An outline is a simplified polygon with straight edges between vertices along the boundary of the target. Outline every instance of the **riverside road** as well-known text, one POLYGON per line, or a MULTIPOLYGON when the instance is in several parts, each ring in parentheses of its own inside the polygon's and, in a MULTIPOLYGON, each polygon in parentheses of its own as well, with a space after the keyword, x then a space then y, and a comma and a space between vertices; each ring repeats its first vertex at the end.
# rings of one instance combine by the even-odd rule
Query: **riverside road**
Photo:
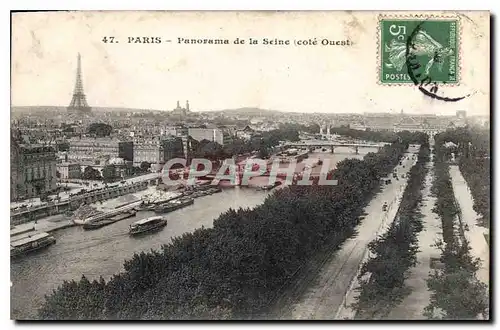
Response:
POLYGON ((391 184, 383 186, 381 191, 372 199, 365 209, 366 216, 356 228, 357 234, 343 243, 341 249, 332 253, 312 282, 304 286, 295 286, 300 290, 305 290, 290 295, 299 297, 296 301, 282 309, 278 318, 285 319, 296 319, 321 320, 334 319, 342 305, 353 280, 356 275, 366 253, 368 243, 387 230, 396 215, 407 181, 407 175, 410 170, 417 160, 418 147, 410 147, 405 154, 406 158, 396 168, 398 175, 405 174, 405 178, 397 180, 393 179, 391 184), (389 205, 387 213, 382 211, 382 206, 386 201, 389 205), (416 159, 411 159, 414 154, 416 159))

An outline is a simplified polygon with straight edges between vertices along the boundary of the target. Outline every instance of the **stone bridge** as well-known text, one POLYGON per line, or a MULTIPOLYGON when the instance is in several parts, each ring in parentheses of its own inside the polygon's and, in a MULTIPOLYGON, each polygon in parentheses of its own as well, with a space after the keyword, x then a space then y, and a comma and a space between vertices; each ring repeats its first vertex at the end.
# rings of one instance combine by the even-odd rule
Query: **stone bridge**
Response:
POLYGON ((376 143, 372 144, 354 143, 346 143, 331 141, 303 141, 296 143, 287 143, 283 145, 283 149, 294 148, 308 148, 310 152, 317 148, 329 148, 333 154, 336 147, 348 147, 354 150, 359 155, 359 148, 375 148, 378 150, 391 143, 376 143))

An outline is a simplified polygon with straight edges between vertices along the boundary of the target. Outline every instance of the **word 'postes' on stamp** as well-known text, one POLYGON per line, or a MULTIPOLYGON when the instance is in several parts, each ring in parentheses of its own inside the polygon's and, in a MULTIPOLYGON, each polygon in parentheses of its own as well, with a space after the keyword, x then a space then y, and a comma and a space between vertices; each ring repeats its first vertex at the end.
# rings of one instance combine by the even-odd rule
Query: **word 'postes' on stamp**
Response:
POLYGON ((400 84, 409 83, 414 84, 415 80, 421 81, 428 77, 435 83, 445 83, 454 84, 458 83, 458 19, 422 18, 424 19, 383 19, 379 20, 380 28, 379 44, 380 58, 380 84, 400 84), (407 60, 410 55, 418 64, 411 67, 412 78, 408 71, 407 60))

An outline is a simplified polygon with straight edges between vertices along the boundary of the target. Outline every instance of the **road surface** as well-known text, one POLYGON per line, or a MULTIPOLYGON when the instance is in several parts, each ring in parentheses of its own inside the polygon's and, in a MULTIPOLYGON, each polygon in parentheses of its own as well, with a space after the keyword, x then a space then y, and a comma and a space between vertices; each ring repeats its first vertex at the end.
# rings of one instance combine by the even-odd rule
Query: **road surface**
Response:
MULTIPOLYGON (((355 276, 366 252, 367 246, 377 235, 387 229, 397 212, 402 194, 406 185, 406 179, 392 180, 392 184, 382 186, 382 191, 375 196, 365 209, 366 216, 357 227, 357 234, 344 242, 341 249, 331 255, 313 282, 305 292, 301 294, 299 299, 290 306, 290 311, 283 311, 280 317, 284 319, 317 319, 321 320, 334 319, 343 303, 346 294, 355 276), (385 202, 389 203, 388 212, 382 212, 382 206, 385 202)), ((418 147, 410 147, 405 155, 411 159, 404 159, 402 165, 396 167, 398 175, 405 174, 406 178, 409 170, 416 162, 418 147), (415 160, 410 158, 415 153, 415 160)))

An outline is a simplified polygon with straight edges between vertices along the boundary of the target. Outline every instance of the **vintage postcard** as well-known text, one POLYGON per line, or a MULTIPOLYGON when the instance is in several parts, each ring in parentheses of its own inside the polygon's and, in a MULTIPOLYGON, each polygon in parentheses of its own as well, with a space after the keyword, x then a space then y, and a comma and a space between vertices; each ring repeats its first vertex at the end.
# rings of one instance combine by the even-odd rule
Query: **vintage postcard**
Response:
POLYGON ((11 319, 19 320, 490 320, 490 12, 481 11, 456 12, 296 11, 198 11, 64 11, 58 12, 12 12, 10 167, 10 235, 11 319))

